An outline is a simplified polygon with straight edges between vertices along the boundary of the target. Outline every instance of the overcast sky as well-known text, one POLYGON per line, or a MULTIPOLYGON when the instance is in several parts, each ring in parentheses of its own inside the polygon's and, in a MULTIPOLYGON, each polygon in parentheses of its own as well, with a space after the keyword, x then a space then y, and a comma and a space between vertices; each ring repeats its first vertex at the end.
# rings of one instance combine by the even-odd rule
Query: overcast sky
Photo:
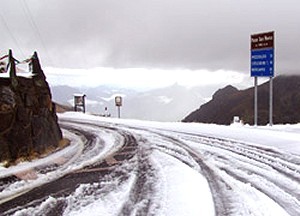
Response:
POLYGON ((130 85, 147 85, 155 87, 159 82, 165 84, 175 82, 193 85, 202 84, 212 79, 223 84, 224 82, 247 83, 251 81, 249 69, 250 38, 251 34, 269 31, 275 31, 276 68, 275 74, 300 74, 300 0, 294 0, 120 0, 1 0, 0 15, 0 55, 4 55, 10 47, 16 58, 23 59, 31 55, 33 51, 37 50, 43 66, 51 78, 51 82, 58 82, 69 79, 69 83, 82 82, 88 83, 94 81, 93 85, 109 83, 130 83, 130 85), (98 83, 93 79, 83 79, 93 75, 99 76, 98 83), (80 82, 75 76, 70 78, 72 71, 81 77, 80 82), (129 80, 128 76, 135 76, 135 81, 129 80), (189 81, 186 76, 191 76, 189 81), (157 76, 161 76, 158 82, 157 76))

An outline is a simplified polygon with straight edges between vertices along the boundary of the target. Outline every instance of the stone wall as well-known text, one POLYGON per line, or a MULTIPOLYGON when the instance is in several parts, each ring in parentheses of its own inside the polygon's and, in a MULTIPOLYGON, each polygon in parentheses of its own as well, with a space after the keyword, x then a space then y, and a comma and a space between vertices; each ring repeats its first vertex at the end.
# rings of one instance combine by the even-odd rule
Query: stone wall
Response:
POLYGON ((0 161, 8 161, 12 162, 22 157, 28 159, 35 155, 43 154, 48 148, 56 148, 62 138, 62 134, 57 121, 57 117, 54 103, 52 103, 50 89, 36 53, 31 57, 29 65, 31 77, 26 77, 16 76, 16 72, 15 61, 10 50, 9 57, 9 62, 8 67, 9 77, 5 78, 0 78, 0 116, 1 120, 0 129, 0 161))

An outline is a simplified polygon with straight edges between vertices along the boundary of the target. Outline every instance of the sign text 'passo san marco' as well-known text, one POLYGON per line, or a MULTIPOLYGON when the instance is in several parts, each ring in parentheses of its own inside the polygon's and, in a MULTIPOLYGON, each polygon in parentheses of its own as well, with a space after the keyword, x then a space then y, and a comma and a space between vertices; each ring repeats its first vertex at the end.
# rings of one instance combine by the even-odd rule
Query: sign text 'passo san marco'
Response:
POLYGON ((274 48, 274 34, 273 32, 270 32, 262 34, 251 35, 251 47, 252 51, 254 49, 273 48, 274 48))

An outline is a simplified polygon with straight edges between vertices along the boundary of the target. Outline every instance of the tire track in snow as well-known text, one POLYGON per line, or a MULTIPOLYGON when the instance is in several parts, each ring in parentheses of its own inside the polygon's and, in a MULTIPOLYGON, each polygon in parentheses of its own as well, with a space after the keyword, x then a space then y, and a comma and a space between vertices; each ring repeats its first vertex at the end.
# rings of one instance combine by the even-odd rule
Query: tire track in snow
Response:
MULTIPOLYGON (((102 168, 110 165, 103 158, 99 158, 92 163, 84 161, 91 158, 79 157, 77 170, 71 174, 63 177, 70 190, 54 190, 52 194, 57 202, 47 215, 61 215, 68 204, 65 199, 75 199, 68 196, 81 184, 87 184, 96 191, 88 191, 88 196, 102 197, 108 195, 130 179, 131 185, 128 192, 127 200, 121 204, 119 214, 130 214, 153 215, 160 207, 160 203, 152 198, 153 194, 158 193, 155 182, 157 171, 148 157, 155 149, 171 156, 205 176, 210 187, 215 205, 216 215, 238 215, 238 205, 245 201, 238 201, 239 197, 247 196, 248 191, 258 195, 263 194, 267 195, 271 201, 278 204, 291 215, 299 215, 299 193, 300 188, 299 181, 300 161, 299 157, 277 151, 273 149, 243 143, 231 140, 166 130, 149 129, 109 123, 63 120, 62 124, 70 130, 79 135, 83 133, 90 133, 91 137, 86 137, 88 145, 83 150, 84 155, 95 150, 94 155, 101 153, 101 145, 107 145, 106 141, 99 140, 99 130, 108 134, 112 134, 118 143, 113 151, 108 150, 107 156, 111 156, 121 163, 112 164, 112 170, 106 170, 105 177, 101 176, 102 168), (236 192, 238 187, 245 189, 241 195, 236 192), (68 185, 68 181, 72 181, 73 186, 68 185), (128 150, 130 155, 125 154, 128 150), (96 180, 97 184, 93 185, 96 180)), ((15 207, 11 210, 9 204, 6 208, 8 214, 24 207, 37 207, 48 195, 47 186, 35 189, 34 193, 40 193, 45 190, 44 196, 34 198, 32 203, 28 203, 28 194, 24 195, 21 201, 15 202, 19 199, 14 199, 14 205, 20 205, 20 207, 15 207), (19 204, 23 202, 27 204, 19 204)), ((73 204, 74 209, 81 202, 77 200, 73 204)), ((56 185, 61 184, 62 180, 57 180, 56 185)), ((3 204, 0 208, 2 213, 3 204)), ((83 195, 77 194, 79 198, 83 195)))
MULTIPOLYGON (((80 131, 70 127, 71 126, 64 126, 63 128, 74 134, 78 139, 82 141, 75 153, 72 157, 60 166, 56 166, 52 161, 48 161, 48 163, 42 165, 35 168, 36 172, 41 172, 42 175, 45 176, 42 180, 38 179, 31 184, 25 185, 29 182, 24 182, 24 187, 20 187, 21 193, 19 190, 11 191, 15 194, 8 194, 8 196, 5 200, 1 198, 0 212, 4 215, 9 215, 16 211, 23 209, 21 208, 32 206, 43 201, 44 197, 47 197, 49 192, 51 193, 51 189, 47 191, 45 190, 41 190, 41 188, 47 188, 47 185, 52 184, 51 182, 55 182, 55 181, 68 173, 63 170, 68 169, 68 165, 72 164, 82 153, 87 151, 87 148, 83 146, 94 145, 93 142, 94 137, 93 134, 85 131, 80 131), (51 175, 52 178, 47 176, 51 175), (41 192, 35 192, 39 190, 41 192)), ((23 180, 16 179, 16 181, 10 184, 18 184, 18 182, 23 180)), ((60 190, 65 191, 64 188, 60 190)))
POLYGON ((215 204, 215 209, 216 215, 224 216, 229 214, 231 208, 231 204, 227 200, 231 198, 227 194, 224 188, 228 188, 229 186, 223 180, 219 178, 215 172, 203 163, 203 157, 196 152, 179 139, 164 133, 164 130, 160 131, 149 129, 120 125, 118 127, 124 130, 129 130, 132 134, 137 134, 147 140, 147 144, 152 148, 171 156, 195 170, 202 173, 207 179, 209 185, 212 192, 212 196, 215 204))
POLYGON ((210 185, 216 208, 216 215, 227 215, 234 214, 234 200, 231 200, 230 190, 234 189, 234 184, 231 184, 224 175, 228 175, 232 178, 266 195, 272 200, 283 208, 288 214, 298 216, 300 213, 300 205, 299 201, 300 187, 300 177, 299 157, 293 155, 280 152, 273 149, 254 145, 251 145, 230 140, 204 136, 197 134, 190 134, 165 130, 143 129, 131 127, 131 129, 138 131, 146 131, 154 134, 161 138, 161 141, 156 141, 158 149, 172 156, 193 168, 186 162, 185 157, 179 156, 177 151, 171 148, 170 145, 164 146, 163 142, 168 142, 180 146, 188 152, 200 166, 210 185), (208 155, 219 163, 211 164, 207 164, 206 159, 208 155), (233 157, 231 158, 223 156, 227 154, 233 157), (195 145, 203 146, 195 149, 195 145), (255 170, 259 167, 259 171, 255 170), (278 175, 281 180, 278 180, 278 175), (191 141, 193 144, 191 148, 191 141))
POLYGON ((179 138, 197 143, 201 146, 205 147, 201 149, 206 153, 213 153, 211 155, 217 163, 219 169, 239 181, 246 184, 251 184, 251 187, 255 188, 265 194, 271 199, 282 207, 288 213, 295 216, 300 215, 300 176, 299 172, 300 168, 298 163, 299 159, 298 157, 271 150, 270 152, 268 148, 261 148, 259 147, 224 139, 219 139, 196 135, 182 136, 180 133, 179 138))
POLYGON ((230 187, 223 180, 218 177, 218 175, 203 162, 203 157, 196 152, 188 146, 182 141, 172 136, 164 134, 163 132, 159 132, 152 130, 146 130, 150 133, 157 135, 161 140, 157 140, 156 143, 157 149, 163 152, 172 156, 183 163, 203 174, 206 178, 210 187, 215 206, 215 215, 228 215, 231 210, 231 205, 229 201, 227 201, 231 198, 227 195, 225 188, 230 187), (188 159, 192 159, 199 167, 201 169, 196 169, 195 164, 187 163, 188 159), (174 143, 176 147, 179 147, 179 150, 172 150, 174 143), (168 142, 167 146, 162 144, 163 142, 168 142))
MULTIPOLYGON (((107 130, 111 132, 119 134, 122 138, 123 145, 116 152, 111 155, 118 161, 123 162, 120 164, 116 164, 115 169, 111 170, 107 174, 101 181, 110 181, 106 179, 120 179, 119 184, 128 179, 133 178, 132 184, 129 188, 128 194, 128 198, 122 205, 119 214, 124 215, 155 215, 154 213, 158 207, 158 203, 154 202, 151 198, 155 192, 155 180, 156 178, 154 169, 148 159, 149 150, 143 146, 137 145, 144 140, 137 141, 135 135, 121 128, 107 124, 85 123, 81 122, 81 124, 102 130, 107 130), (122 165, 124 161, 126 165, 122 165), (131 171, 128 167, 132 167, 131 171)), ((94 172, 101 169, 107 160, 103 161, 100 161, 94 164, 88 166, 83 169, 78 171, 77 174, 89 172, 94 172)), ((99 187, 98 191, 102 191, 101 197, 106 196, 105 193, 109 195, 109 189, 104 190, 99 187)), ((110 190, 116 190, 115 186, 110 190)))
MULTIPOLYGON (((123 161, 127 161, 132 160, 136 153, 136 147, 137 143, 134 136, 127 132, 105 125, 84 122, 72 121, 60 121, 61 126, 65 129, 79 137, 83 140, 84 145, 79 156, 70 165, 72 168, 60 178, 34 188, 17 197, 11 197, 14 199, 0 205, 0 211, 4 215, 10 215, 17 211, 26 211, 27 208, 29 212, 38 212, 38 214, 55 215, 62 215, 62 214, 67 206, 66 199, 76 190, 78 186, 86 184, 92 184, 92 186, 98 190, 89 195, 91 196, 98 196, 101 191, 101 196, 110 191, 109 190, 107 184, 108 181, 114 181, 111 179, 117 179, 119 175, 122 175, 118 184, 121 184, 129 178, 129 168, 126 173, 118 167, 122 166, 123 161), (99 132, 109 134, 113 134, 112 136, 115 140, 114 144, 99 140, 99 132), (105 156, 111 157, 111 159, 107 160, 103 157, 99 157, 103 150, 104 145, 108 145, 105 150, 106 151, 105 156), (41 203, 54 202, 46 209, 39 209, 41 204, 41 203), (94 183, 99 181, 107 183, 103 185, 101 184, 93 186, 94 183), (92 160, 93 156, 97 160, 92 160), (49 202, 49 196, 52 197, 49 202)), ((137 182, 143 182, 141 179, 137 182)), ((75 196, 79 196, 74 192, 75 196)), ((70 197, 71 201, 74 198, 70 197)))
MULTIPOLYGON (((47 160, 47 158, 43 158, 29 167, 25 164, 11 169, 3 175, 1 175, 0 184, 1 184, 0 199, 0 205, 26 193, 35 187, 39 187, 45 182, 52 181, 62 176, 54 172, 57 170, 61 170, 65 169, 68 165, 78 157, 82 151, 83 147, 83 143, 78 141, 75 145, 68 146, 64 149, 59 152, 54 153, 51 161, 47 160), (27 173, 28 171, 36 173, 38 179, 26 180, 20 179, 14 176, 18 173, 21 172, 27 173), (65 161, 62 163, 56 161, 59 157, 64 157, 65 161), (65 151, 66 148, 69 151, 65 151)), ((80 140, 79 136, 77 140, 80 140)))
POLYGON ((145 133, 149 133, 148 141, 152 147, 158 150, 170 155, 194 169, 202 173, 207 179, 211 189, 216 209, 216 215, 235 215, 239 200, 233 196, 238 195, 234 191, 237 185, 250 189, 255 193, 259 194, 260 192, 267 195, 270 199, 281 206, 287 212, 291 215, 299 215, 299 166, 300 162, 299 157, 289 154, 285 154, 270 148, 247 144, 231 140, 186 133, 177 132, 166 130, 161 130, 132 127, 123 125, 107 124, 119 131, 128 131, 133 135, 137 135, 143 137, 145 133), (289 185, 284 183, 284 181, 294 184, 296 190, 289 185), (279 176, 283 179, 282 183, 275 179, 279 176), (171 145, 179 147, 176 150, 171 145), (197 165, 201 167, 200 171, 198 170, 197 165), (157 140, 152 140, 155 135, 157 140), (254 175, 256 178, 251 179, 254 175))

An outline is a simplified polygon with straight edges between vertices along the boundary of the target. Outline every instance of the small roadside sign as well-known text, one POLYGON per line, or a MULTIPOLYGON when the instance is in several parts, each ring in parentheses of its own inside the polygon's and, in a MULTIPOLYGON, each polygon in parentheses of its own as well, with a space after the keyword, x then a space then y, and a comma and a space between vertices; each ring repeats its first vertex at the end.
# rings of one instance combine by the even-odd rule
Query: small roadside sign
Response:
POLYGON ((118 109, 118 117, 119 119, 121 115, 120 114, 120 108, 122 105, 122 97, 120 96, 116 96, 115 99, 115 104, 118 109))
POLYGON ((83 112, 84 114, 85 112, 85 99, 86 95, 84 94, 74 94, 74 108, 76 112, 82 110, 83 112))
POLYGON ((115 99, 115 105, 119 107, 120 106, 122 106, 122 97, 120 96, 116 96, 115 99))

